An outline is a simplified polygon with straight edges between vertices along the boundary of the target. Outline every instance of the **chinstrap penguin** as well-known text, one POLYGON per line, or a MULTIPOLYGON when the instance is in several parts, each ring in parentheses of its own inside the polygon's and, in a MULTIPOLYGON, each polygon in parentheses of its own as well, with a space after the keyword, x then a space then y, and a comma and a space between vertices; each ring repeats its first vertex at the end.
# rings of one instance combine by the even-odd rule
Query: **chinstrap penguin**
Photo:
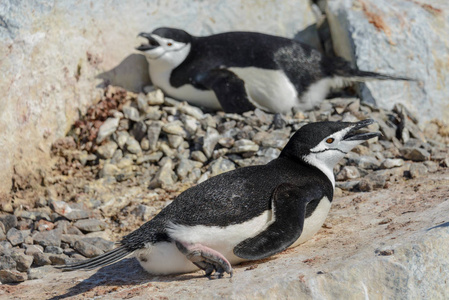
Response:
POLYGON ((324 99, 332 87, 342 87, 353 81, 364 81, 372 79, 389 80, 411 80, 403 77, 397 77, 353 69, 347 62, 340 58, 330 58, 323 55, 316 49, 291 39, 253 32, 230 32, 202 37, 193 36, 183 30, 171 28, 159 28, 150 33, 140 33, 139 35, 148 41, 136 48, 145 55, 149 64, 149 72, 153 84, 163 90, 166 95, 201 106, 213 109, 222 109, 226 112, 240 113, 257 108, 274 113, 285 113, 296 107, 304 111, 312 109, 324 99))
POLYGON ((335 184, 333 168, 341 158, 355 146, 369 139, 379 136, 380 132, 368 132, 360 133, 358 130, 372 124, 373 120, 368 119, 357 123, 341 122, 322 122, 305 125, 294 134, 282 151, 278 158, 265 165, 245 167, 218 175, 181 193, 176 199, 152 219, 133 232, 123 237, 118 248, 94 258, 62 267, 64 270, 91 269, 108 265, 134 254, 144 269, 153 274, 171 274, 191 272, 199 268, 204 270, 208 276, 214 273, 220 277, 226 272, 232 275, 232 265, 247 260, 256 260, 268 257, 308 240, 322 227, 331 205, 335 184))

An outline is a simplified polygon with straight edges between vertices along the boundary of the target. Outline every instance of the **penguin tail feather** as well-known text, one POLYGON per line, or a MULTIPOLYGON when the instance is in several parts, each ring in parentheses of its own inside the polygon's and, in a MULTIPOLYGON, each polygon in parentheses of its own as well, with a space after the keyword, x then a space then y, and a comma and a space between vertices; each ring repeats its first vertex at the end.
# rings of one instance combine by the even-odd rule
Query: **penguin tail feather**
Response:
POLYGON ((388 75, 374 72, 357 70, 352 70, 352 74, 348 74, 347 77, 349 77, 356 81, 363 81, 375 79, 376 80, 392 80, 413 81, 417 81, 416 79, 405 77, 388 75))
POLYGON ((55 268, 60 269, 64 271, 70 271, 82 269, 85 270, 91 270, 97 268, 106 266, 116 262, 130 255, 133 251, 128 250, 125 245, 119 247, 96 257, 83 261, 59 266, 55 266, 55 268))

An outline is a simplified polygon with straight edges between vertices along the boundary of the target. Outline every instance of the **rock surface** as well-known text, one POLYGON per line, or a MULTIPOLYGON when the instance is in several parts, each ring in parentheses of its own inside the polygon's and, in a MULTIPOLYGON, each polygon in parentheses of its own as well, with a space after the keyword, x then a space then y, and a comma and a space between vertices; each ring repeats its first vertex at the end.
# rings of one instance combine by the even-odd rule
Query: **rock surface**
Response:
POLYGON ((449 25, 449 3, 444 0, 428 1, 390 0, 335 0, 327 2, 327 17, 329 21, 335 53, 345 58, 362 70, 380 72, 391 75, 411 77, 421 82, 371 81, 361 85, 361 96, 366 101, 375 101, 379 107, 391 110, 396 103, 403 103, 415 113, 419 113, 421 120, 442 119, 449 119, 449 108, 447 104, 447 96, 449 92, 449 67, 447 62, 449 58, 449 37, 446 32, 449 25))
MULTIPOLYGON (((449 212, 449 169, 428 176, 393 185, 389 189, 361 194, 353 194, 335 199, 330 213, 323 228, 308 242, 294 249, 288 250, 269 259, 247 263, 236 267, 233 279, 208 280, 201 272, 174 276, 153 276, 145 273, 133 258, 93 271, 60 272, 46 268, 44 278, 24 282, 19 285, 0 285, 0 299, 58 298, 83 299, 87 298, 106 299, 146 299, 150 295, 155 298, 178 299, 265 299, 269 298, 322 299, 353 299, 385 297, 399 299, 410 299, 421 298, 438 299, 445 298, 449 291, 447 283, 449 276, 444 270, 449 266, 449 234, 447 216, 449 212)), ((38 268, 29 272, 30 279, 43 277, 38 268)))

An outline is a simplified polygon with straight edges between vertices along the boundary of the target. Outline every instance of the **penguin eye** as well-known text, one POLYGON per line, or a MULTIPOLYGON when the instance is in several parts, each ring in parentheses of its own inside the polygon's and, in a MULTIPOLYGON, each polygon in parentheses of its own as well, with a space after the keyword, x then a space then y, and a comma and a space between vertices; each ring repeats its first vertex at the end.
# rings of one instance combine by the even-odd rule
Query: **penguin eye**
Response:
POLYGON ((172 43, 170 42, 166 44, 168 45, 166 46, 172 46, 172 43))
POLYGON ((334 138, 328 138, 326 141, 326 143, 330 144, 334 142, 334 138))

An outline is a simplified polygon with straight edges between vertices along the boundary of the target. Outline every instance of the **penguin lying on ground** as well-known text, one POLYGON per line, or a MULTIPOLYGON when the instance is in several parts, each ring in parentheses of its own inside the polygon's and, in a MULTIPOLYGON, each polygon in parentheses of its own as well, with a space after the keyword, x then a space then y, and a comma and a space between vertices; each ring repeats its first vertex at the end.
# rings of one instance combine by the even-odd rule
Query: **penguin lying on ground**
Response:
POLYGON ((118 248, 92 259, 61 267, 66 270, 91 269, 107 265, 134 254, 144 269, 153 274, 167 274, 191 272, 199 268, 205 270, 207 277, 216 271, 220 278, 225 271, 232 275, 232 265, 247 260, 256 260, 268 257, 304 242, 312 237, 321 227, 327 215, 331 205, 335 183, 333 168, 344 155, 357 145, 381 134, 377 132, 358 133, 357 130, 372 124, 373 120, 368 119, 357 123, 339 122, 328 122, 312 123, 304 126, 295 133, 284 148, 278 158, 265 165, 245 167, 216 176, 183 192, 170 204, 151 220, 123 238, 118 248))
POLYGON ((146 38, 149 42, 135 48, 143 52, 149 63, 150 76, 154 85, 162 89, 166 95, 201 106, 213 109, 222 109, 226 112, 239 113, 258 108, 275 113, 286 113, 296 106, 303 111, 313 109, 326 97, 331 87, 342 87, 349 82, 373 79, 388 80, 410 80, 410 79, 357 70, 350 67, 349 63, 340 58, 329 58, 309 46, 290 39, 253 32, 230 32, 203 37, 195 37, 182 30, 170 28, 159 28, 150 33, 140 33, 139 36, 146 38))

